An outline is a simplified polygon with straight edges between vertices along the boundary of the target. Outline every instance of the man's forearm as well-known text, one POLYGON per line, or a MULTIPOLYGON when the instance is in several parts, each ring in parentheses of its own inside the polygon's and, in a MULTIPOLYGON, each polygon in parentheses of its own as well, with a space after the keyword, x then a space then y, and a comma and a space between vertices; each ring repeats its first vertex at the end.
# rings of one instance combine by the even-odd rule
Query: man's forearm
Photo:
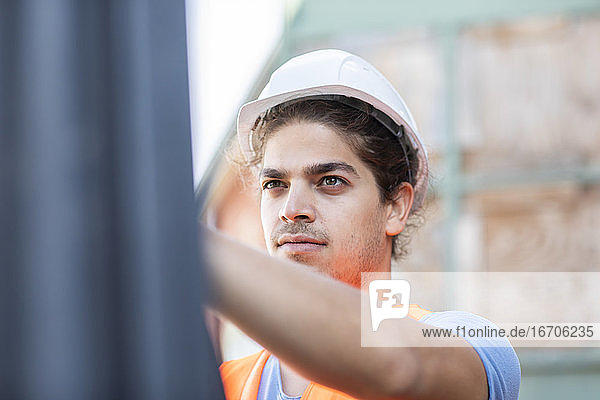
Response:
MULTIPOLYGON (((472 348, 417 348, 405 347, 395 348, 361 347, 360 335, 361 325, 361 294, 359 290, 319 274, 307 266, 290 261, 271 257, 264 253, 244 246, 220 234, 205 232, 209 269, 214 291, 212 305, 252 337, 306 377, 322 384, 361 398, 391 398, 401 396, 405 398, 426 398, 438 394, 447 399, 453 398, 468 399, 483 398, 478 393, 487 392, 483 368, 472 348)), ((408 319, 395 322, 391 333, 411 340, 411 335, 419 332, 423 324, 408 319)))

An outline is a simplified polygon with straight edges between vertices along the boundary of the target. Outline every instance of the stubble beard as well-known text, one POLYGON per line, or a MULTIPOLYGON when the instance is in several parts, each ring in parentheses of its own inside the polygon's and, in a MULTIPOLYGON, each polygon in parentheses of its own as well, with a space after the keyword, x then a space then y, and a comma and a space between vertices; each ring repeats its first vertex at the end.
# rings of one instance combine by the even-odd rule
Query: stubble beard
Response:
MULTIPOLYGON (((364 237, 361 237, 354 231, 344 243, 340 254, 347 255, 339 259, 323 259, 312 255, 298 254, 286 254, 281 256, 311 267, 318 272, 325 275, 358 288, 361 288, 361 272, 381 272, 385 249, 385 234, 376 229, 377 224, 369 224, 372 228, 365 233, 364 237), (361 248, 357 254, 357 248, 361 248)), ((328 246, 336 246, 329 239, 328 235, 324 232, 316 231, 311 225, 301 222, 286 227, 277 229, 270 235, 271 255, 277 247, 277 239, 282 233, 303 234, 328 242, 328 246)))
POLYGON ((382 270, 382 261, 385 249, 385 241, 380 232, 372 232, 364 238, 357 237, 353 232, 352 240, 348 241, 349 246, 344 252, 345 254, 352 255, 351 259, 343 260, 351 267, 345 268, 342 266, 332 269, 331 276, 336 279, 358 288, 361 288, 361 273, 366 272, 378 272, 382 270), (357 243, 360 245, 360 251, 356 254, 356 249, 351 247, 357 243))
MULTIPOLYGON (((278 246, 277 242, 279 237, 284 234, 298 234, 305 235, 326 243, 329 247, 331 243, 328 233, 323 230, 314 227, 312 224, 301 221, 291 224, 283 225, 274 230, 270 235, 269 239, 270 247, 270 254, 274 255, 278 246)), ((317 271, 325 274, 332 269, 330 263, 324 263, 313 255, 301 254, 286 254, 281 256, 290 260, 316 268, 317 271)))

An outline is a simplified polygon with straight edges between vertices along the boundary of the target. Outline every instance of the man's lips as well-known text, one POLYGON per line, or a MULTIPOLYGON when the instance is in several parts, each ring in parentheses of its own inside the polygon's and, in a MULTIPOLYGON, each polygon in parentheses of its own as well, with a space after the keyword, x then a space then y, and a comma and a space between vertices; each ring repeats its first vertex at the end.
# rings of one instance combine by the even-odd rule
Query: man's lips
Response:
POLYGON ((303 235, 283 234, 285 235, 280 236, 277 242, 278 248, 287 253, 296 254, 318 252, 326 246, 325 242, 309 236, 303 235))
POLYGON ((289 245, 301 244, 314 245, 325 246, 326 243, 317 239, 313 238, 309 236, 301 235, 297 235, 285 234, 280 236, 277 242, 277 245, 280 246, 288 244, 289 245))

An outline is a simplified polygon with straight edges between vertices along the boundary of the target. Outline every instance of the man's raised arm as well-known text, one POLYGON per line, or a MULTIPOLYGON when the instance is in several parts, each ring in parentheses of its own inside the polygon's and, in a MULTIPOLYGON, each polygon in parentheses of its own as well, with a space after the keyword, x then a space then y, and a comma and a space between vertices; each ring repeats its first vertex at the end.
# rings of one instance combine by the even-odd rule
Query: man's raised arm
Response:
MULTIPOLYGON (((485 370, 476 352, 470 347, 361 347, 361 295, 360 290, 315 272, 311 267, 291 261, 272 257, 262 252, 245 246, 220 233, 204 230, 203 235, 208 256, 208 270, 214 290, 211 305, 255 340, 267 348, 305 377, 319 383, 339 390, 359 398, 378 399, 487 399, 488 393, 485 370)), ((425 324, 407 318, 388 324, 386 332, 408 342, 418 339, 425 324)))

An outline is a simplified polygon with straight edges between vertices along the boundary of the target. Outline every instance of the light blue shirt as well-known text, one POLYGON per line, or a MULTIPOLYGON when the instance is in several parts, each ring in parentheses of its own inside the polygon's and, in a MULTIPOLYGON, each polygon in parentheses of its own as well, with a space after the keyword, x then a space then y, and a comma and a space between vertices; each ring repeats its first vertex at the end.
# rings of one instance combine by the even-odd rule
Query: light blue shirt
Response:
MULTIPOLYGON (((520 364, 517 355, 507 339, 501 338, 485 338, 467 339, 482 360, 487 377, 490 400, 514 400, 518 399, 521 376, 520 364)), ((302 396, 292 397, 283 393, 279 360, 272 354, 267 361, 263 370, 256 400, 299 400, 302 396)), ((493 323, 482 317, 467 312, 455 311, 448 311, 444 312, 437 312, 425 315, 420 321, 439 328, 454 329, 458 326, 464 326, 468 328, 482 328, 486 326, 495 327, 493 323)))
MULTIPOLYGON (((521 377, 520 363, 514 350, 506 338, 465 338, 473 347, 482 361, 486 372, 490 400, 518 400, 521 377)), ((458 325, 476 329, 487 326, 496 328, 495 324, 484 318, 467 312, 457 311, 447 311, 428 314, 419 321, 439 328, 456 329, 458 325)))

